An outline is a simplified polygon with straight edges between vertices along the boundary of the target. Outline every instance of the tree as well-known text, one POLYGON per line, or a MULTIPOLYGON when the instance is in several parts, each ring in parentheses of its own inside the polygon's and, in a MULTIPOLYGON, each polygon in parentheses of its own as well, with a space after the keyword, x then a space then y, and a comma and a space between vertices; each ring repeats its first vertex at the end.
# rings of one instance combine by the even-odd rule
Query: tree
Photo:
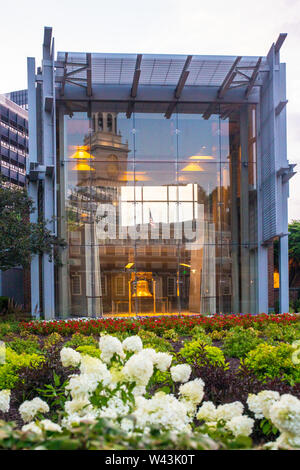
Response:
POLYGON ((295 277, 299 272, 300 268, 300 220, 293 220, 289 225, 289 253, 290 275, 290 284, 291 286, 295 277))
POLYGON ((53 259, 58 260, 57 252, 58 247, 67 245, 64 240, 60 239, 53 235, 47 227, 48 221, 43 220, 40 216, 37 223, 30 222, 30 216, 35 210, 33 202, 25 189, 12 189, 5 186, 3 181, 0 180, 0 270, 4 271, 17 266, 27 267, 30 263, 32 255, 44 253, 48 254, 51 261, 53 259))
MULTIPOLYGON (((291 286, 296 276, 300 269, 300 220, 293 220, 288 226, 289 236, 288 240, 289 260, 289 282, 290 286, 291 286)), ((279 270, 279 244, 278 240, 274 240, 274 266, 279 270)))

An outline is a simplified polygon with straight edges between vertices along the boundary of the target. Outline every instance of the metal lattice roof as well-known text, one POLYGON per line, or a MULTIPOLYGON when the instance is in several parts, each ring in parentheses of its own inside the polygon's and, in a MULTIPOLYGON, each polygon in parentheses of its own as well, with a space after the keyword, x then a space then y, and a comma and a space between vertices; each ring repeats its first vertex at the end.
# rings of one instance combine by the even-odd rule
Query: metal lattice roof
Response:
MULTIPOLYGON (((137 54, 113 54, 91 53, 91 78, 92 84, 119 85, 128 85, 132 84, 136 68, 137 54)), ((140 70, 139 85, 166 86, 175 86, 178 84, 188 56, 182 55, 159 55, 145 54, 141 57, 140 70)), ((211 86, 220 87, 223 83, 235 62, 236 56, 202 56, 196 55, 192 57, 187 69, 189 73, 184 86, 211 86)), ((65 73, 75 72, 79 68, 80 64, 85 65, 87 53, 72 53, 58 52, 57 59, 57 64, 65 64, 65 73)), ((251 74, 258 61, 259 57, 242 57, 239 64, 245 74, 251 74)), ((267 71, 266 59, 264 57, 261 62, 259 72, 263 71, 267 71)), ((84 79, 87 73, 83 70, 76 73, 76 79, 84 79)), ((64 70, 62 66, 57 68, 56 73, 57 78, 64 75, 64 70)))

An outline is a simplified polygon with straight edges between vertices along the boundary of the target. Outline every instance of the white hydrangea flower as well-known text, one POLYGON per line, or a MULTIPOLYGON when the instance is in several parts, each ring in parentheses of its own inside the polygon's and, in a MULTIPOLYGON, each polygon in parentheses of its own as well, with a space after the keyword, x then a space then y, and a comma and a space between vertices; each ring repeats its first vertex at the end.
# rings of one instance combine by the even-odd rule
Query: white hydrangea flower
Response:
POLYGON ((269 409, 274 403, 280 399, 280 394, 275 391, 265 390, 258 393, 257 395, 253 394, 248 395, 247 403, 249 408, 254 414, 256 419, 261 419, 264 417, 268 419, 270 418, 269 413, 269 409))
POLYGON ((40 421, 40 423, 39 423, 42 429, 43 429, 46 431, 58 432, 62 432, 62 428, 58 424, 54 423, 50 420, 49 419, 45 419, 45 420, 40 421))
POLYGON ((199 408, 196 418, 200 421, 211 422, 215 423, 217 419, 216 408, 216 406, 210 401, 205 401, 207 402, 203 402, 202 406, 199 408))
POLYGON ((99 413, 98 410, 93 409, 86 413, 87 414, 80 415, 76 413, 67 416, 62 419, 62 426, 67 429, 71 430, 73 427, 77 426, 82 422, 86 423, 87 424, 96 424, 99 413))
POLYGON ((21 429, 21 431, 25 433, 28 432, 33 433, 37 435, 42 435, 42 430, 35 422, 31 422, 28 424, 24 425, 21 429))
POLYGON ((114 396, 108 401, 107 406, 99 410, 99 417, 109 419, 115 420, 118 418, 129 415, 130 409, 128 404, 123 402, 122 399, 117 396, 114 396))
POLYGON ((152 348, 144 348, 143 350, 138 353, 140 357, 143 357, 152 361, 153 365, 154 363, 156 358, 157 352, 152 348))
POLYGON ((173 358, 172 357, 172 356, 164 352, 159 352, 155 354, 154 364, 157 368, 159 370, 162 372, 163 372, 167 371, 171 364, 173 358))
POLYGON ((132 433, 132 432, 134 428, 134 424, 133 420, 127 418, 123 418, 120 423, 120 426, 122 430, 128 434, 132 433))
POLYGON ((9 411, 10 403, 10 399, 11 391, 9 390, 3 390, 1 391, 0 392, 0 411, 6 413, 9 411))
POLYGON ((101 351, 101 358, 104 362, 109 363, 112 358, 114 354, 116 354, 121 358, 125 357, 124 356, 124 352, 122 347, 122 343, 115 337, 108 335, 104 335, 106 336, 101 336, 99 342, 99 347, 101 351))
POLYGON ((184 383, 188 381, 190 377, 192 370, 190 365, 186 364, 179 364, 174 366, 170 369, 172 380, 175 382, 179 382, 184 383))
POLYGON ((242 415, 244 410, 244 407, 242 403, 238 401, 227 404, 217 406, 216 415, 217 422, 218 421, 222 420, 226 421, 230 421, 232 418, 237 417, 242 415))
POLYGON ((277 440, 272 442, 269 442, 263 447, 269 450, 279 450, 277 449, 286 450, 297 449, 297 451, 300 447, 300 436, 295 436, 288 433, 282 432, 284 433, 281 433, 277 440))
POLYGON ((143 396, 146 392, 146 387, 142 385, 136 385, 132 391, 133 395, 136 396, 143 396))
POLYGON ((150 359, 143 355, 142 354, 143 350, 141 353, 134 354, 126 363, 122 369, 122 373, 125 378, 130 381, 134 381, 138 385, 146 386, 153 373, 153 363, 150 359))
POLYGON ((41 413, 45 413, 49 412, 49 407, 47 403, 39 398, 40 397, 37 397, 32 400, 23 402, 19 407, 19 411, 24 422, 28 422, 32 420, 36 415, 39 411, 41 413))
POLYGON ((126 338, 122 343, 123 350, 125 351, 134 352, 134 353, 139 352, 143 349, 143 344, 141 339, 139 336, 135 335, 136 336, 131 336, 126 338))
POLYGON ((83 415, 90 411, 91 411, 92 407, 89 400, 86 398, 81 397, 79 398, 74 399, 71 401, 66 401, 65 404, 65 410, 68 415, 79 414, 79 415, 83 415))
POLYGON ((66 387, 66 390, 69 390, 73 399, 86 398, 95 391, 99 382, 98 378, 93 374, 82 374, 78 375, 72 375, 66 387))
POLYGON ((80 366, 80 370, 81 374, 86 374, 93 375, 100 381, 105 385, 109 384, 111 382, 112 378, 111 374, 106 365, 100 359, 87 355, 82 355, 81 365, 80 366))
POLYGON ((274 403, 269 408, 269 415, 272 422, 281 432, 287 433, 291 436, 300 436, 300 400, 296 397, 289 394, 285 394, 280 397, 280 399, 274 403))
POLYGON ((197 378, 184 384, 180 386, 179 391, 180 395, 186 399, 192 402, 196 405, 200 403, 202 401, 204 394, 204 387, 205 385, 201 378, 197 378))
POLYGON ((68 347, 64 347, 60 352, 60 356, 62 364, 65 367, 75 367, 79 365, 81 360, 81 354, 73 349, 68 347))
POLYGON ((191 419, 188 415, 185 405, 172 395, 161 392, 157 392, 152 398, 148 400, 143 397, 136 397, 136 408, 133 413, 133 415, 136 419, 136 426, 143 429, 145 433, 148 427, 154 426, 171 430, 177 433, 188 431, 189 427, 188 425, 191 419))
POLYGON ((252 432, 254 423, 253 419, 247 416, 234 416, 231 420, 226 422, 226 428, 230 431, 232 432, 235 437, 242 436, 249 436, 252 432))

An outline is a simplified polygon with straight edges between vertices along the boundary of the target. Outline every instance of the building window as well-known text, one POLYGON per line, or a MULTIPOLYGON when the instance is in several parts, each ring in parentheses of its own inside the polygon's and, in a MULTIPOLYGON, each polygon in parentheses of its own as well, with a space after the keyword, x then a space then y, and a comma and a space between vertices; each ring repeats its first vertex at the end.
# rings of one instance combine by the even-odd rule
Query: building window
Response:
POLYGON ((98 129, 99 131, 103 131, 103 117, 102 113, 99 113, 98 118, 98 129))
POLYGON ((116 296, 121 297, 121 296, 125 296, 125 277, 123 276, 117 276, 115 279, 115 292, 116 296))
POLYGON ((81 287, 81 275, 77 274, 76 275, 72 275, 71 281, 72 291, 72 295, 80 295, 82 294, 81 287))
POLYGON ((167 296, 170 297, 174 297, 176 294, 176 281, 175 277, 168 277, 167 280, 167 296))
POLYGON ((108 132, 112 132, 113 128, 113 119, 111 114, 108 114, 107 117, 107 128, 108 132))
POLYGON ((71 256, 76 255, 80 255, 81 236, 81 232, 77 231, 78 232, 70 232, 70 254, 71 256))
POLYGON ((102 295, 103 297, 107 296, 107 276, 105 275, 101 275, 101 283, 102 295))

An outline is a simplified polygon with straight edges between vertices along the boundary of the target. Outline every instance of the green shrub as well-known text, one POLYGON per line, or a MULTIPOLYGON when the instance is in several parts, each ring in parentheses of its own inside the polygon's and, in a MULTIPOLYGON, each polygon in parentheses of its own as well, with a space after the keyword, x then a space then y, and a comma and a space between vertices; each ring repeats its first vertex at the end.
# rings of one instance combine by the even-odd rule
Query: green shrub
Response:
POLYGON ((59 333, 55 332, 54 332, 49 335, 49 336, 45 338, 44 343, 44 348, 47 350, 59 343, 63 341, 63 338, 59 333))
POLYGON ((226 330, 220 331, 214 330, 209 334, 210 338, 214 341, 219 341, 223 339, 227 334, 227 332, 226 330))
POLYGON ((172 346, 169 342, 169 341, 156 335, 154 332, 144 330, 140 330, 138 334, 142 340, 144 349, 145 348, 152 348, 156 350, 158 352, 166 352, 174 350, 172 346))
POLYGON ((173 341, 177 341, 179 340, 179 336, 174 329, 167 329, 162 335, 163 338, 172 340, 173 341))
POLYGON ((264 380, 278 378, 285 380, 291 385, 295 383, 300 383, 300 369, 299 364, 294 364, 292 360, 292 355, 295 350, 291 344, 282 343, 277 346, 273 346, 268 344, 261 344, 257 346, 257 348, 249 352, 242 363, 247 368, 253 371, 259 379, 264 380))
POLYGON ((8 323, 1 323, 0 326, 0 339, 1 339, 8 334, 11 333, 12 329, 11 331, 11 325, 8 323))
POLYGON ((292 325, 287 325, 267 324, 263 330, 264 335, 272 340, 279 341, 283 341, 288 343, 292 343, 294 341, 298 339, 300 339, 300 332, 297 328, 292 325))
POLYGON ((192 330, 191 332, 193 339, 204 342, 205 343, 211 345, 212 343, 212 338, 208 335, 205 332, 204 328, 203 328, 200 326, 195 326, 192 330))
POLYGON ((98 358, 100 358, 101 353, 100 349, 94 346, 90 345, 84 345, 76 348, 76 350, 82 354, 87 355, 98 358))
POLYGON ((257 337, 257 333, 253 330, 249 329, 241 329, 237 328, 239 329, 234 329, 228 334, 224 340, 224 345, 223 349, 225 356, 230 357, 234 357, 239 358, 243 357, 250 351, 256 348, 263 340, 257 337))
POLYGON ((214 346, 208 345, 201 341, 197 340, 193 340, 185 343, 183 348, 178 352, 179 356, 183 358, 187 363, 192 364, 197 363, 197 366, 208 364, 215 365, 213 366, 227 367, 224 355, 221 349, 214 346))
POLYGON ((33 337, 27 339, 17 338, 12 341, 9 342, 9 348, 16 352, 18 354, 26 353, 27 354, 42 354, 38 341, 34 335, 30 335, 33 337))
POLYGON ((76 348, 76 347, 89 345, 92 346, 98 346, 98 341, 92 336, 87 336, 80 333, 74 333, 72 336, 71 340, 67 341, 64 345, 66 347, 72 347, 76 348))
POLYGON ((12 389, 19 378, 18 374, 18 370, 23 367, 38 368, 42 365, 45 360, 43 356, 40 356, 34 353, 32 354, 27 354, 25 353, 19 354, 14 351, 8 347, 6 347, 6 352, 5 363, 0 365, 0 390, 7 389, 12 389))

